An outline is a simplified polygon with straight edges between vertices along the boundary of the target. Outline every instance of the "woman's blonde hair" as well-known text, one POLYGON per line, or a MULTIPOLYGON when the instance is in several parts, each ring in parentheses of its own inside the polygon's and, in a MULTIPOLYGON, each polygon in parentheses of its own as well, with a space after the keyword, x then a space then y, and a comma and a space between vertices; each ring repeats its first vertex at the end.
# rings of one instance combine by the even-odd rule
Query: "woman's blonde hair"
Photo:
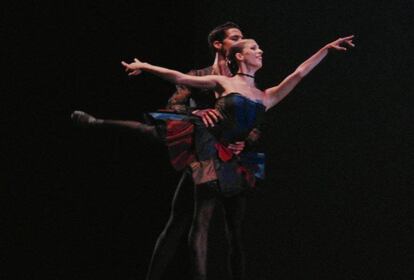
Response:
POLYGON ((231 46, 228 52, 227 58, 227 62, 230 72, 234 75, 238 72, 239 68, 238 61, 236 58, 236 54, 238 53, 242 53, 243 50, 247 42, 252 41, 252 39, 242 39, 231 46))

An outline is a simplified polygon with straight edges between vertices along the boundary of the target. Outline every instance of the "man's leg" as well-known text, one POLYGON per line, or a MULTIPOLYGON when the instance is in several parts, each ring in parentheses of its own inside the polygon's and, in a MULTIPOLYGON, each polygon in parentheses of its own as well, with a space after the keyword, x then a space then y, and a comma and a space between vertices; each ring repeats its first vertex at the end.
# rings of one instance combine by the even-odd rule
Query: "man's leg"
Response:
POLYGON ((195 204, 194 215, 189 237, 190 256, 191 258, 193 270, 194 280, 205 280, 207 276, 206 266, 207 268, 207 255, 208 233, 209 224, 215 207, 217 192, 211 185, 205 184, 203 185, 199 185, 195 187, 195 204))
POLYGON ((168 221, 164 229, 157 239, 152 256, 146 278, 148 280, 156 280, 160 279, 165 271, 167 266, 171 261, 177 250, 180 241, 183 235, 188 233, 190 228, 193 214, 194 201, 193 194, 193 182, 191 176, 188 172, 184 172, 175 192, 171 207, 171 213, 168 221))

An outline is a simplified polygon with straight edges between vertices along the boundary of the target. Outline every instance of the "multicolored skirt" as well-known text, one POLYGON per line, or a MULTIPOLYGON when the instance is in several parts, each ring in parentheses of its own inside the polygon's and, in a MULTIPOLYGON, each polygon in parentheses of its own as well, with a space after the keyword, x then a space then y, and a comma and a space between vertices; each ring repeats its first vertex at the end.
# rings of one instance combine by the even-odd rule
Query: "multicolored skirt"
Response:
POLYGON ((256 178, 264 179, 264 167, 265 157, 263 153, 244 151, 238 155, 236 155, 217 139, 213 130, 206 127, 199 117, 167 111, 160 111, 147 114, 147 120, 152 124, 156 126, 159 134, 164 141, 168 149, 171 164, 177 170, 183 170, 190 167, 195 185, 205 184, 214 181, 218 181, 219 191, 226 196, 232 196, 240 193, 255 186, 256 178))

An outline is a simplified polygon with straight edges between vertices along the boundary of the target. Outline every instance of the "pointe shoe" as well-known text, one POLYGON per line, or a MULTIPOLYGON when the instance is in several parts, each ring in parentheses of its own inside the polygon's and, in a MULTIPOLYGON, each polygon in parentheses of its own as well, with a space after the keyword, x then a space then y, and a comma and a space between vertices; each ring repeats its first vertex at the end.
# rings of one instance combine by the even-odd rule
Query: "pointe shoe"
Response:
POLYGON ((71 118, 74 123, 81 126, 89 126, 94 125, 98 123, 97 119, 91 115, 88 114, 82 111, 75 111, 71 113, 71 118))

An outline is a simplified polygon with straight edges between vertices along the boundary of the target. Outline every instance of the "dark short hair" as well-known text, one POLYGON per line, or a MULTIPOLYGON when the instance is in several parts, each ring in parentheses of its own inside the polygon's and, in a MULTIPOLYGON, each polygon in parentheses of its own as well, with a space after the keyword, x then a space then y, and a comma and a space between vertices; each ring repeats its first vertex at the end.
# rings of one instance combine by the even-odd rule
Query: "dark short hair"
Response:
POLYGON ((225 38, 226 36, 226 32, 228 29, 235 28, 241 30, 241 29, 238 25, 230 21, 216 27, 209 33, 208 38, 208 43, 211 50, 214 50, 213 42, 218 41, 222 42, 225 38))

